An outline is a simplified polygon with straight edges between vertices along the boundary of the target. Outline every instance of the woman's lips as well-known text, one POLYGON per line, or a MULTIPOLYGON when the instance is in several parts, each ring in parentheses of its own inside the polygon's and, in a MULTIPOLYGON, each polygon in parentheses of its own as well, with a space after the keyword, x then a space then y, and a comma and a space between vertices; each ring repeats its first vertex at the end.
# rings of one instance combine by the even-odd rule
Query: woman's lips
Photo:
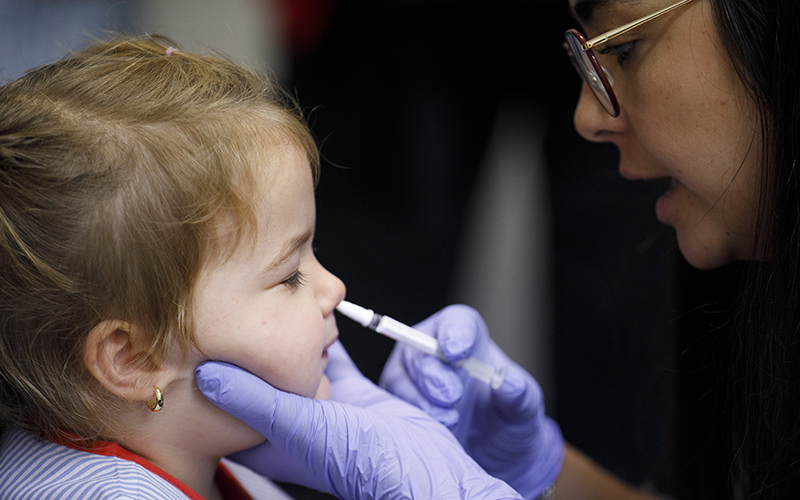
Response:
POLYGON ((656 212, 656 216, 659 221, 664 224, 670 225, 670 221, 672 221, 675 209, 675 192, 679 182, 672 177, 670 186, 664 194, 657 200, 655 208, 656 212))

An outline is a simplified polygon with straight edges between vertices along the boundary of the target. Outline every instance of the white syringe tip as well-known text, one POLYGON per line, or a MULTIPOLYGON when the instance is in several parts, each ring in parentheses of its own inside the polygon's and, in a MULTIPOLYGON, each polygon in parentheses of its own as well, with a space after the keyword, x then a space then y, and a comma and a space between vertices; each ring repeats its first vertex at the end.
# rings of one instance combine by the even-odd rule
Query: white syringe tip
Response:
POLYGON ((362 307, 347 301, 341 301, 336 307, 337 311, 355 321, 363 326, 367 327, 373 319, 374 315, 373 311, 362 307))

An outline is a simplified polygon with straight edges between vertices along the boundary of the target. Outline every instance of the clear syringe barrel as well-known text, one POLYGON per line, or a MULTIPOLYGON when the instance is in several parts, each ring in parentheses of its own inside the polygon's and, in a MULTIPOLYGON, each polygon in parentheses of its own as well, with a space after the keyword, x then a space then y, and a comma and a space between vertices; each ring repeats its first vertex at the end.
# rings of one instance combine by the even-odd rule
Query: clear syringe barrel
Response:
POLYGON ((505 369, 497 369, 491 365, 475 358, 471 357, 452 363, 445 357, 440 348, 436 339, 387 316, 376 315, 368 327, 380 333, 397 341, 408 344, 427 354, 432 355, 448 363, 465 370, 471 377, 488 384, 495 390, 503 383, 505 375, 505 369))
POLYGON ((490 385, 492 389, 498 389, 502 384, 505 377, 505 368, 497 369, 493 366, 478 359, 473 357, 469 357, 458 361, 454 365, 463 369, 473 378, 484 382, 490 385))

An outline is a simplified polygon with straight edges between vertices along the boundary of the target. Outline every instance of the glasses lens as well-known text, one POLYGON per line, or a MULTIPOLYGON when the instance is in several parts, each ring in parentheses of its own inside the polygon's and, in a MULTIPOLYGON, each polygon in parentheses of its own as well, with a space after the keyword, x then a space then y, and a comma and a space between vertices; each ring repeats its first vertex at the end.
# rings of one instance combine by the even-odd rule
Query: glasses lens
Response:
POLYGON ((595 67, 595 66, 588 53, 584 52, 578 39, 571 31, 566 34, 566 40, 569 46, 570 55, 574 65, 584 80, 590 87, 595 95, 606 110, 615 117, 616 115, 609 92, 606 88, 595 67))

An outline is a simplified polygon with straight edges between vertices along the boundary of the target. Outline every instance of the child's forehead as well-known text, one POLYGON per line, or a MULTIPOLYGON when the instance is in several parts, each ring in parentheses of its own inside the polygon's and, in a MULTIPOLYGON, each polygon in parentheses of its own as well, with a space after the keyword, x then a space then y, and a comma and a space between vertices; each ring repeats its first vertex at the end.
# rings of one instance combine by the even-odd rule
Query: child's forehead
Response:
MULTIPOLYGON (((232 131, 237 136, 231 140, 239 145, 232 148, 241 150, 242 155, 240 168, 242 167, 252 175, 253 179, 264 183, 264 187, 268 188, 275 183, 275 175, 286 168, 286 162, 292 160, 298 155, 305 159, 306 169, 313 174, 313 170, 308 161, 309 153, 303 139, 285 127, 271 123, 265 120, 256 122, 248 126, 244 125, 232 131)), ((234 158, 234 163, 238 160, 234 158)))
POLYGON ((306 154, 299 146, 287 140, 279 144, 262 144, 256 154, 248 155, 248 174, 240 178, 239 209, 221 211, 210 230, 209 241, 213 242, 207 251, 208 261, 222 263, 229 259, 233 254, 270 253, 276 252, 288 242, 309 234, 313 235, 315 220, 313 173, 306 154))
POLYGON ((279 198, 288 189, 314 192, 314 172, 309 162, 307 154, 297 142, 287 137, 267 138, 256 146, 254 154, 250 156, 248 168, 251 174, 249 193, 253 210, 259 212, 259 205, 273 203, 275 198, 279 198))
POLYGON ((223 126, 222 149, 225 149, 225 143, 249 160, 242 164, 253 174, 265 172, 270 166, 280 162, 299 151, 307 161, 307 165, 311 172, 315 186, 319 175, 319 156, 316 144, 310 131, 300 115, 295 115, 288 110, 267 105, 238 110, 242 113, 232 113, 228 110, 222 110, 223 126))

